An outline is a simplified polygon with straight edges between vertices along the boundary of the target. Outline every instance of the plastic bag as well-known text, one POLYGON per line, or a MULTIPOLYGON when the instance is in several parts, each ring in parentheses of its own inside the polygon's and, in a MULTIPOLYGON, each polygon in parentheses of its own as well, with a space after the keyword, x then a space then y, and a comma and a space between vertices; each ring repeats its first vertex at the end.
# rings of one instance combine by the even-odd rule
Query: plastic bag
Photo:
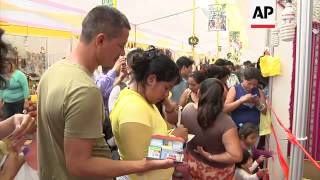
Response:
POLYGON ((259 135, 261 136, 271 134, 271 122, 272 124, 271 113, 269 109, 268 109, 266 113, 267 114, 260 113, 260 118, 259 131, 259 135))
POLYGON ((267 55, 260 58, 260 64, 261 72, 263 77, 268 77, 273 76, 280 75, 281 71, 280 57, 275 57, 267 55))

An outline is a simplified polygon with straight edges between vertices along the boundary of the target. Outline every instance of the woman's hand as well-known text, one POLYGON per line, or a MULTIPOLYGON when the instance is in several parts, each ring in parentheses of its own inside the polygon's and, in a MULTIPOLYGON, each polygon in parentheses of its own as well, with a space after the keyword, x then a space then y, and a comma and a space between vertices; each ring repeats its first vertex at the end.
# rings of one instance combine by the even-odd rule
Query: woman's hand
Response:
POLYGON ((204 150, 205 149, 201 146, 197 146, 197 149, 195 150, 194 151, 199 154, 206 158, 208 160, 212 160, 212 157, 213 155, 204 150))
POLYGON ((265 159, 266 161, 266 157, 262 155, 260 156, 258 156, 260 157, 256 160, 258 164, 261 164, 265 159))
POLYGON ((254 96, 251 94, 247 94, 245 95, 240 97, 240 99, 239 99, 241 103, 248 103, 246 102, 251 103, 252 103, 254 99, 254 96))
POLYGON ((23 164, 24 162, 24 157, 15 152, 10 152, 7 159, 6 160, 4 164, 2 169, 0 171, 0 179, 3 180, 10 180, 14 179, 14 178, 23 164))
POLYGON ((186 143, 188 139, 188 130, 186 128, 182 127, 177 127, 177 128, 173 130, 171 134, 177 137, 179 137, 185 140, 186 143))
POLYGON ((12 116, 12 122, 15 129, 14 130, 10 136, 10 139, 14 141, 18 141, 24 136, 27 134, 31 134, 35 132, 36 130, 36 121, 34 117, 32 117, 28 114, 16 114, 12 116))
POLYGON ((259 178, 261 178, 267 174, 268 173, 268 169, 259 169, 257 173, 256 173, 259 178))
POLYGON ((26 114, 28 114, 32 117, 36 119, 37 117, 37 104, 30 101, 28 101, 23 113, 26 114))

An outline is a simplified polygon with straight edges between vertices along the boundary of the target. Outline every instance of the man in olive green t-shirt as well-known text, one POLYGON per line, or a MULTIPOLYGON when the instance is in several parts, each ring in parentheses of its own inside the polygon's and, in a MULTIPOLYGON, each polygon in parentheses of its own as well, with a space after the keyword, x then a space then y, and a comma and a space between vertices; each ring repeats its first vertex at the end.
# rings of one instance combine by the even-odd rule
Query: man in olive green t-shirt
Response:
POLYGON ((69 60, 59 62, 50 67, 41 79, 39 84, 38 119, 38 150, 39 176, 41 180, 59 180, 106 179, 112 177, 141 172, 156 169, 172 167, 174 163, 172 160, 151 160, 129 161, 115 161, 108 159, 110 152, 103 137, 102 129, 103 111, 103 101, 99 90, 95 85, 91 78, 94 71, 99 65, 104 67, 111 68, 120 55, 124 55, 124 47, 127 41, 129 35, 130 25, 127 19, 122 13, 115 9, 107 6, 97 6, 89 12, 82 23, 82 30, 79 43, 73 51, 69 60))

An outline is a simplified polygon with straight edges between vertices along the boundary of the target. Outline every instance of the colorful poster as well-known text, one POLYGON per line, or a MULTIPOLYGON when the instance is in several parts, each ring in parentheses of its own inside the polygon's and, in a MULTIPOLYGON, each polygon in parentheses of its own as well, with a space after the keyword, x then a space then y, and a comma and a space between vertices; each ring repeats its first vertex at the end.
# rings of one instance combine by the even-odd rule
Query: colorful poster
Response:
POLYGON ((226 12, 226 4, 212 4, 214 5, 209 5, 209 13, 208 20, 209 18, 208 27, 208 31, 226 31, 226 19, 227 21, 226 12))
POLYGON ((102 5, 105 5, 117 8, 117 0, 102 0, 102 5))

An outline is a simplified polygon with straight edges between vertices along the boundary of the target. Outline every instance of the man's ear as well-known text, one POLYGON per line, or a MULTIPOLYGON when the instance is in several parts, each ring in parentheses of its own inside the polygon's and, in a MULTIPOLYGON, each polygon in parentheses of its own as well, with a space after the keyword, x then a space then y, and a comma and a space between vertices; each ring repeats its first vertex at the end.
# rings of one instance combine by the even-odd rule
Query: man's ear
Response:
POLYGON ((102 33, 100 33, 96 36, 95 41, 95 45, 98 46, 102 46, 107 39, 106 35, 102 33))

